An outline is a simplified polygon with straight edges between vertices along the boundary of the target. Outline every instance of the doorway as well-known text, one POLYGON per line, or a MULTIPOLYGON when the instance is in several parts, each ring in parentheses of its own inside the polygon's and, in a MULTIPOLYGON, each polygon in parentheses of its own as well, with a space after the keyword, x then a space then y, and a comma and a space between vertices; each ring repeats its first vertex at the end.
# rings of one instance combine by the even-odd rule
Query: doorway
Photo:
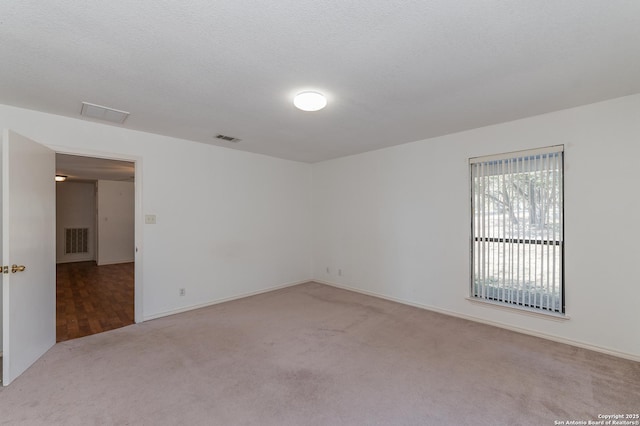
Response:
POLYGON ((98 333, 133 324, 135 320, 135 169, 135 162, 57 153, 56 158, 56 175, 61 177, 56 186, 56 342, 63 341, 98 333))
POLYGON ((56 190, 53 178, 56 172, 56 153, 124 161, 134 164, 135 196, 134 209, 134 270, 134 304, 135 322, 143 322, 142 286, 142 251, 138 251, 142 243, 142 200, 141 181, 135 175, 142 176, 142 157, 102 152, 86 149, 44 145, 8 129, 2 131, 1 167, 2 180, 0 217, 2 224, 2 247, 0 251, 3 259, 1 324, 2 328, 2 345, 0 349, 2 369, 2 385, 7 386, 56 343, 56 190))

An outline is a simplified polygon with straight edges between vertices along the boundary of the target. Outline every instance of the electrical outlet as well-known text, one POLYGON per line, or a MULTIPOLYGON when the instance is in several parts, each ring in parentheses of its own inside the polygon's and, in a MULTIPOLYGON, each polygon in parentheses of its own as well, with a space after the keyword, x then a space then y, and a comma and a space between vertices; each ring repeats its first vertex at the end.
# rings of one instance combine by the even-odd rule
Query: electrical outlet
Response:
POLYGON ((326 267, 326 273, 329 274, 330 274, 330 268, 328 267, 326 267))
POLYGON ((185 296, 186 292, 185 288, 180 288, 179 291, 179 296, 185 296))
POLYGON ((342 276, 342 269, 338 269, 338 276, 342 276))

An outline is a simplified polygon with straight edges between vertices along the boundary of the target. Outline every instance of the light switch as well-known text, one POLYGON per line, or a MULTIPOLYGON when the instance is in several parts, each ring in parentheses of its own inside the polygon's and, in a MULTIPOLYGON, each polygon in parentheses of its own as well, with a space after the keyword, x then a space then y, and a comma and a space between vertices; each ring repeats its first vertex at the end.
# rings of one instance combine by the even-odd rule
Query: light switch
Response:
POLYGON ((149 215, 145 215, 145 224, 156 224, 156 215, 150 214, 149 215))

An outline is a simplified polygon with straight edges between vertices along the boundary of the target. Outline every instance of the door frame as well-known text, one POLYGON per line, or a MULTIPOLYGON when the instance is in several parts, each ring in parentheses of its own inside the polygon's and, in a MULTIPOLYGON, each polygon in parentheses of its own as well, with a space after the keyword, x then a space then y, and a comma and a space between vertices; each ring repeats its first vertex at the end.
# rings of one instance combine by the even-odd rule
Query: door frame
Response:
POLYGON ((46 144, 44 145, 53 150, 57 154, 65 154, 105 159, 133 162, 134 166, 134 240, 135 251, 134 254, 134 319, 135 323, 140 323, 144 321, 143 308, 143 230, 144 220, 142 206, 142 157, 118 153, 107 152, 88 149, 51 145, 46 144))

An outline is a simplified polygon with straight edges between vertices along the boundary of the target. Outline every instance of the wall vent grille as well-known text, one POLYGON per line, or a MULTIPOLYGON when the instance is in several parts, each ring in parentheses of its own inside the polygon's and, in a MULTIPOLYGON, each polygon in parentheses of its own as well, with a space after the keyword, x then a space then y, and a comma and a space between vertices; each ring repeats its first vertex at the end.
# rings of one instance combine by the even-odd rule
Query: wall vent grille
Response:
POLYGON ((215 136, 215 138, 223 140, 234 143, 240 142, 241 140, 241 139, 230 136, 219 134, 215 136))
POLYGON ((65 228, 65 254, 88 253, 89 251, 88 246, 88 228, 65 228))

